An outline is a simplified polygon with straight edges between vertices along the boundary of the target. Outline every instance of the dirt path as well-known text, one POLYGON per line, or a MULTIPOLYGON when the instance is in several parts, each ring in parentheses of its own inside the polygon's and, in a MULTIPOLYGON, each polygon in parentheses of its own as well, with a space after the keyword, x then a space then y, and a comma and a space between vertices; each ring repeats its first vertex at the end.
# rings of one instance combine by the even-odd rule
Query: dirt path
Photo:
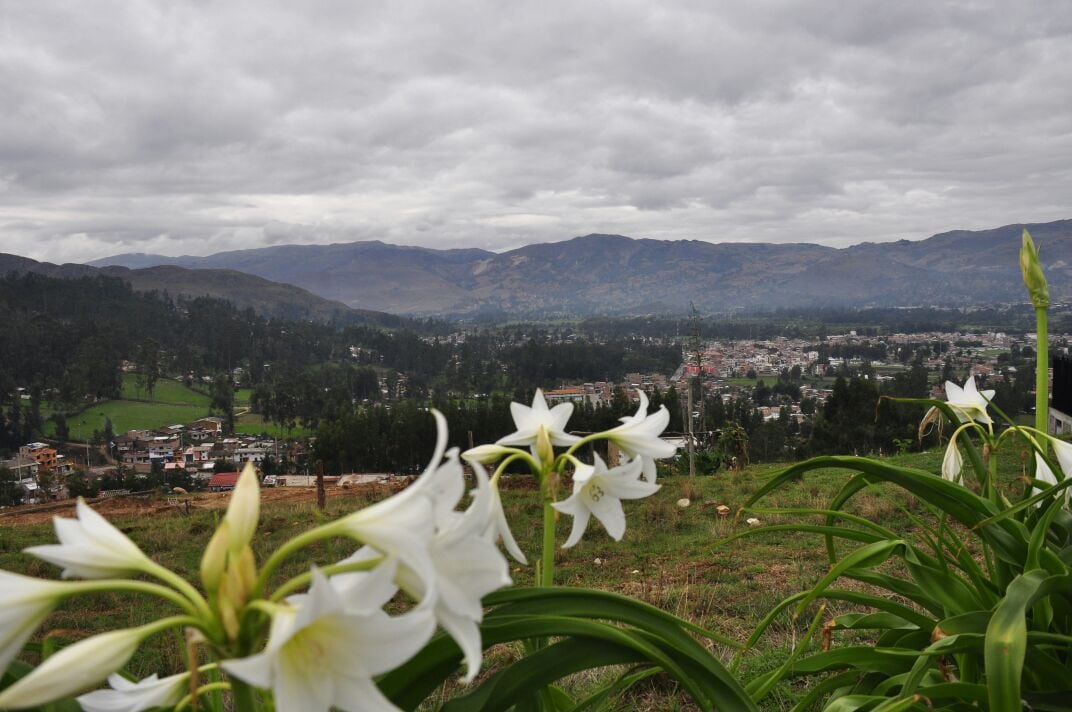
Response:
MULTIPOLYGON (((110 498, 99 498, 90 502, 95 510, 108 518, 139 517, 186 508, 185 500, 189 500, 191 510, 209 510, 225 508, 230 498, 230 492, 211 493, 199 492, 186 495, 165 495, 156 493, 110 498)), ((20 512, 15 509, 7 510, 0 520, 0 527, 48 523, 54 516, 74 517, 75 499, 40 510, 20 512)), ((261 504, 316 503, 316 489, 312 487, 281 487, 261 489, 261 504)), ((398 488, 390 485, 370 484, 351 487, 327 487, 327 501, 358 496, 366 497, 371 492, 382 492, 385 496, 398 488)))

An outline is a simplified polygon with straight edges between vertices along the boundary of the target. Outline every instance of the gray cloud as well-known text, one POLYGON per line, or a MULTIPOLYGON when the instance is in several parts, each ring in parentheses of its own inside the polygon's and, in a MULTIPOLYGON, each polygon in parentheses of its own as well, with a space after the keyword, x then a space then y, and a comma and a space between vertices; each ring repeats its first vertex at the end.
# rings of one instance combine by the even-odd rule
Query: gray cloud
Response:
POLYGON ((85 3, 0 1, 0 249, 58 262, 84 260, 127 251, 198 254, 270 244, 375 239, 428 246, 504 248, 598 231, 650 237, 720 240, 813 241, 829 244, 922 237, 937 231, 1070 217, 1072 182, 1072 7, 1062 0, 1032 3, 748 2, 429 3, 124 1, 85 3))

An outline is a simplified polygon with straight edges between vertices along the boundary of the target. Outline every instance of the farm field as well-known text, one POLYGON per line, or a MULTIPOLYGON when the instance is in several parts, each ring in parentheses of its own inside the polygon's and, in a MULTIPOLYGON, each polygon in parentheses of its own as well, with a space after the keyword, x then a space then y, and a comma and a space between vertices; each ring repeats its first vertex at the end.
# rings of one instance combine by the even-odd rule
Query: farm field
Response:
POLYGON ((128 373, 124 375, 121 395, 123 400, 145 400, 159 403, 193 405, 208 407, 210 399, 207 394, 190 388, 178 380, 163 378, 157 381, 152 397, 143 389, 138 387, 136 375, 128 373))
MULTIPOLYGON (((120 434, 132 429, 153 429, 172 424, 186 423, 208 415, 208 406, 160 403, 144 401, 113 400, 96 404, 67 419, 71 440, 77 441, 91 438, 95 430, 103 431, 106 419, 110 419, 115 433, 120 434)), ((50 436, 54 436, 54 426, 50 421, 48 425, 50 436)))
MULTIPOLYGON (((721 471, 711 476, 661 478, 662 491, 647 499, 624 503, 628 527, 623 541, 613 542, 593 519, 583 540, 571 550, 559 550, 556 559, 557 583, 610 590, 634 596, 739 641, 745 641, 759 620, 782 599, 813 584, 828 570, 822 538, 749 528, 733 516, 719 516, 715 508, 722 503, 736 511, 765 481, 785 466, 752 466, 738 473, 721 471), (747 529, 748 536, 725 544, 725 538, 747 529), (691 500, 687 508, 676 505, 681 496, 691 500)), ((154 559, 196 581, 199 560, 227 494, 192 495, 193 511, 189 517, 159 500, 139 508, 115 500, 101 506, 106 515, 115 506, 114 521, 154 559)), ((145 623, 161 612, 152 602, 108 594, 80 600, 55 613, 46 627, 62 629, 65 636, 78 637, 104 629, 145 623)), ((277 489, 264 491, 261 522, 254 544, 258 562, 290 537, 325 520, 315 509, 314 491, 277 489)), ((24 547, 53 541, 48 513, 26 522, 0 517, 0 568, 41 576, 56 576, 56 569, 19 553, 24 547)), ((538 555, 541 510, 533 481, 526 476, 504 480, 502 499, 518 543, 533 561, 538 555)), ((856 497, 848 510, 910 536, 913 517, 926 513, 911 497, 879 485, 856 497)), ((815 608, 796 622, 784 615, 743 659, 739 673, 746 679, 776 667, 802 633, 815 608)), ((849 475, 841 470, 813 472, 769 497, 765 506, 823 507, 849 475)), ((693 710, 670 684, 657 679, 614 702, 613 710, 693 710)), ((181 664, 181 652, 172 638, 162 637, 135 659, 134 673, 168 672, 181 664)), ((311 564, 337 561, 353 552, 351 543, 339 541, 320 544, 292 559, 283 574, 288 577, 306 570, 311 564)), ((387 495, 384 487, 354 490, 330 489, 326 517, 339 516, 387 495)), ((787 710, 805 690, 799 685, 782 684, 764 701, 763 710, 787 710)), ((1001 478, 1014 493, 1021 465, 1016 448, 1003 449, 999 463, 1001 478)), ((888 461, 933 471, 941 464, 941 451, 894 456, 888 461)), ((600 680, 592 676, 577 676, 566 686, 576 693, 596 687, 600 680)), ((510 561, 515 584, 525 585, 532 581, 533 569, 510 561)), ((484 673, 514 651, 507 648, 489 651, 484 673)), ((788 521, 787 516, 755 512, 764 526, 788 521)), ((834 603, 825 612, 829 617, 853 610, 849 604, 834 603)), ((565 516, 558 529, 560 544, 570 528, 565 516)), ((727 664, 731 651, 719 650, 727 664)))
POLYGON ((245 435, 259 435, 266 433, 275 438, 302 437, 313 435, 310 431, 299 426, 289 430, 277 424, 265 421, 261 415, 249 412, 245 412, 236 417, 235 424, 235 433, 245 435))
MULTIPOLYGON (((151 401, 148 393, 138 387, 135 374, 124 374, 121 399, 106 401, 94 404, 67 419, 71 440, 78 441, 90 439, 95 431, 104 431, 106 419, 110 419, 115 433, 120 434, 132 429, 153 429, 173 424, 184 424, 208 415, 210 399, 206 394, 192 389, 173 379, 161 379, 157 382, 151 401)), ((48 420, 46 427, 49 436, 55 436, 55 424, 48 420)))

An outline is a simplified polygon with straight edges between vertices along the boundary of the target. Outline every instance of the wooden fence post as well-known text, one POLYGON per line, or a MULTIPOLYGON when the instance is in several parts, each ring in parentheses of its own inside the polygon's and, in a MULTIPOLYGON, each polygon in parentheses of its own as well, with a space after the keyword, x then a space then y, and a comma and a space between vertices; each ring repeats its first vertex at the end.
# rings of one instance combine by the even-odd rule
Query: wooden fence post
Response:
POLYGON ((317 464, 316 486, 317 490, 317 508, 322 511, 326 508, 326 494, 324 484, 324 474, 323 461, 318 459, 317 464))

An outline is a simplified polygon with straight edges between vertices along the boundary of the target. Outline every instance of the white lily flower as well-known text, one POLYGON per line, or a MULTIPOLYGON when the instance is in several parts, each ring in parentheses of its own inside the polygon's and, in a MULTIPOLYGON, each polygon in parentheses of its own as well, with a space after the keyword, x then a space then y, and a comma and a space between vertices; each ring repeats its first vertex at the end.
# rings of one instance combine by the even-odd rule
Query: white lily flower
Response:
POLYGON ((85 712, 140 712, 157 708, 170 708, 178 704, 189 692, 189 672, 161 678, 154 674, 136 683, 130 681, 118 674, 113 674, 107 679, 112 689, 101 689, 79 696, 77 700, 85 712))
POLYGON ((39 626, 58 604, 67 586, 63 583, 24 576, 0 570, 0 675, 5 670, 39 626))
MULTIPOLYGON (((348 612, 367 614, 381 608, 394 597, 398 590, 398 586, 395 582, 398 570, 398 560, 394 558, 387 558, 370 570, 332 575, 329 580, 332 586, 342 599, 348 612)), ((378 558, 379 554, 370 547, 364 547, 339 564, 355 563, 378 558)), ((300 605, 307 593, 287 597, 287 602, 296 606, 300 605)))
POLYGON ((669 413, 664 405, 654 414, 648 415, 648 399, 644 391, 638 391, 640 402, 637 412, 633 415, 621 419, 623 424, 612 429, 602 435, 613 442, 630 458, 639 458, 644 479, 653 484, 656 480, 656 470, 655 459, 672 457, 676 452, 676 447, 659 437, 669 423, 669 413))
MULTIPOLYGON (((1035 451, 1035 461, 1036 469, 1034 478, 1050 485, 1054 485, 1058 484, 1059 480, 1053 471, 1039 453, 1035 451)), ((1037 487, 1033 487, 1032 496, 1036 495, 1044 491, 1037 487)), ((1069 493, 1067 489, 1061 495, 1068 501, 1069 497, 1069 493)), ((1040 501, 1035 506, 1041 506, 1042 502, 1040 501)))
POLYGON ((54 525, 60 544, 29 547, 23 552, 64 568, 61 576, 65 578, 76 577, 91 579, 118 577, 132 572, 149 570, 153 563, 132 541, 79 498, 76 507, 77 519, 54 517, 54 525))
POLYGON ((956 441, 956 433, 950 440, 944 454, 941 469, 942 478, 952 482, 958 482, 961 478, 961 472, 963 465, 963 458, 956 441))
POLYGON ((501 540, 508 553, 517 561, 523 565, 527 565, 527 559, 514 538, 504 511, 497 480, 493 479, 490 484, 491 508, 491 516, 484 533, 485 538, 494 543, 501 540))
POLYGON ((548 408, 541 389, 536 389, 531 407, 514 402, 509 405, 517 431, 499 439, 496 445, 530 446, 537 447, 542 430, 552 446, 567 446, 577 442, 580 438, 569 434, 564 430, 574 408, 573 403, 562 403, 552 408, 548 408))
POLYGON ((229 528, 229 550, 235 555, 251 543, 258 523, 260 503, 259 483, 253 462, 247 462, 232 492, 224 519, 229 528))
POLYGON ((383 555, 396 557, 425 581, 432 581, 435 577, 433 564, 428 552, 428 545, 436 529, 456 514, 453 510, 464 492, 464 476, 456 448, 446 454, 447 427, 445 418, 437 411, 433 411, 437 425, 437 441, 433 457, 423 474, 408 488, 395 495, 340 519, 334 524, 344 533, 379 551, 383 555), (443 462, 445 453, 448 461, 443 462))
POLYGON ((321 572, 314 569, 311 588, 298 607, 282 606, 273 617, 268 643, 264 651, 250 657, 222 662, 222 666, 228 673, 253 685, 273 690, 276 709, 289 711, 326 712, 333 708, 353 712, 395 711, 399 709, 385 697, 373 681, 374 677, 397 667, 408 660, 422 648, 434 632, 435 622, 430 611, 418 609, 394 618, 379 610, 359 614, 348 609, 343 599, 321 572))
POLYGON ((1072 476, 1072 443, 1058 438, 1049 437, 1049 441, 1054 450, 1060 468, 1065 477, 1072 476))
POLYGON ((978 392, 973 375, 969 377, 962 388, 951 381, 945 381, 945 387, 948 405, 952 408, 960 421, 975 420, 992 425, 992 419, 986 410, 989 402, 995 396, 995 391, 991 389, 978 392))
POLYGON ((20 709, 36 707, 71 696, 97 684, 126 665, 146 635, 145 627, 125 629, 104 633, 82 640, 64 648, 49 657, 31 672, 0 693, 0 709, 20 709))
POLYGON ((573 493, 568 499, 553 504, 554 509, 574 517, 570 535, 563 548, 573 547, 580 540, 592 514, 601 522, 609 535, 616 540, 621 540, 626 528, 626 523, 621 499, 637 499, 650 496, 660 489, 660 485, 641 479, 642 467, 641 459, 637 457, 615 468, 608 469, 602 459, 596 454, 594 466, 579 464, 573 475, 573 493))
POLYGON ((467 666, 466 683, 472 681, 481 666, 483 648, 479 628, 483 615, 482 599, 487 594, 511 583, 506 559, 486 534, 490 524, 494 525, 492 506, 492 489, 482 465, 473 463, 477 484, 473 501, 464 513, 456 513, 451 522, 436 533, 430 544, 429 552, 435 567, 436 596, 429 596, 423 582, 404 566, 399 569, 398 579, 404 589, 422 601, 421 608, 430 601, 436 619, 463 651, 467 666))

